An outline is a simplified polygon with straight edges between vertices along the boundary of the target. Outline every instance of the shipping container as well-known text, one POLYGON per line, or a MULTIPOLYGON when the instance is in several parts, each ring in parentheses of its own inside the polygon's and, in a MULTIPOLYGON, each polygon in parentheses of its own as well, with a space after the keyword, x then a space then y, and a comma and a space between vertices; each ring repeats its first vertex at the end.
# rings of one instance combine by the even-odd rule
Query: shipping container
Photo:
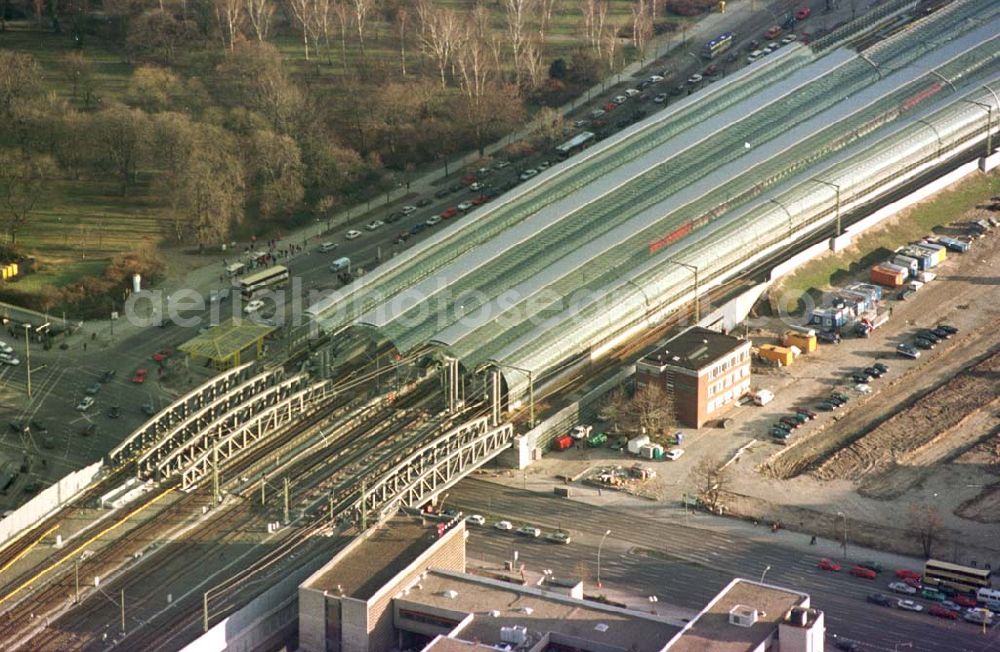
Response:
POLYGON ((926 283, 933 281, 936 277, 935 273, 927 271, 920 271, 917 276, 917 280, 926 283))
POLYGON ((663 455, 663 447, 658 444, 649 443, 641 446, 639 453, 640 457, 647 459, 662 459, 663 455))
POLYGON ((910 278, 916 275, 919 270, 919 265, 917 259, 903 255, 897 255, 890 261, 894 264, 902 266, 908 269, 910 278))
POLYGON ((940 244, 945 246, 949 250, 963 253, 969 250, 971 243, 953 238, 943 237, 936 238, 940 244))
POLYGON ((875 265, 871 270, 871 282, 891 287, 901 287, 907 278, 907 273, 905 269, 898 267, 894 270, 888 268, 883 265, 875 265))
POLYGON ((552 449, 556 451, 563 451, 573 446, 573 439, 568 435, 564 435, 553 440, 552 445, 552 449))
POLYGON ((926 250, 922 250, 914 246, 910 246, 900 250, 901 254, 917 259, 920 270, 927 270, 934 266, 934 254, 926 250))
POLYGON ((934 242, 924 241, 915 245, 916 246, 933 251, 935 254, 935 266, 943 263, 947 256, 947 248, 943 245, 934 242))
POLYGON ((882 300, 882 286, 866 283, 854 283, 845 289, 864 293, 868 295, 873 303, 882 300))
POLYGON ((804 353, 810 353, 815 351, 818 345, 816 335, 809 336, 796 332, 790 331, 785 333, 783 340, 785 346, 795 346, 804 353))
POLYGON ((768 344, 759 346, 759 355, 762 359, 771 361, 783 366, 790 366, 793 361, 793 355, 791 350, 787 348, 768 344))
POLYGON ((825 307, 823 308, 815 308, 810 314, 810 318, 809 323, 817 326, 823 331, 830 332, 842 328, 848 321, 848 316, 847 311, 842 308, 825 307))
POLYGON ((628 452, 635 455, 638 455, 641 448, 650 442, 650 438, 646 435, 640 435, 629 440, 627 446, 628 452))

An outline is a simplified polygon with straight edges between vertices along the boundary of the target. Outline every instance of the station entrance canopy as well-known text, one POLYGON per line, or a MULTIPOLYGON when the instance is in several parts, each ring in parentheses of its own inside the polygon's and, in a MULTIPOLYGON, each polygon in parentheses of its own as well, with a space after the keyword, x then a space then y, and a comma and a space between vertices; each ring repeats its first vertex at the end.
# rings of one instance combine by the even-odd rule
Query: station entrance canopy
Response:
POLYGON ((191 356, 192 360, 208 360, 214 367, 222 369, 236 367, 246 355, 251 347, 256 347, 255 355, 259 356, 263 349, 263 339, 276 330, 275 326, 242 320, 238 321, 230 319, 189 340, 177 348, 191 356))

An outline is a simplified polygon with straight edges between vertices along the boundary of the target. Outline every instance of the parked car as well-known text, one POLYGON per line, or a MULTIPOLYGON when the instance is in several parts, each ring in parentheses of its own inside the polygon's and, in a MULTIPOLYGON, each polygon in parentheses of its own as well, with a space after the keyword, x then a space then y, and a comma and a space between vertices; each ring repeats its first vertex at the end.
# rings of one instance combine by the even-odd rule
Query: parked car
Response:
POLYGON ((853 373, 850 378, 854 383, 861 384, 867 384, 873 379, 867 375, 863 373, 853 373))
POLYGON ((796 10, 794 16, 797 21, 803 21, 807 19, 811 14, 811 8, 807 7, 801 7, 796 10))
POLYGON ((951 600, 944 600, 939 604, 946 609, 957 612, 962 612, 962 607, 958 604, 951 600))
POLYGON ((115 370, 108 369, 104 371, 101 378, 101 383, 109 383, 113 378, 115 374, 115 370))
POLYGON ((447 188, 443 188, 439 190, 434 193, 435 198, 440 199, 445 197, 450 194, 451 190, 447 188))
POLYGON ((651 83, 658 83, 664 81, 665 77, 663 75, 659 74, 653 74, 647 79, 651 83))
POLYGON ((913 587, 919 591, 922 590, 923 586, 920 580, 912 577, 905 577, 902 581, 908 585, 913 587))
POLYGON ((611 98, 611 103, 615 104, 620 106, 626 102, 628 98, 624 95, 618 95, 611 98))
POLYGON ((244 313, 249 314, 255 313, 259 311, 264 305, 264 301, 256 299, 249 302, 244 308, 244 313))
POLYGON ((797 35, 793 34, 789 34, 781 39, 780 43, 783 45, 787 45, 792 43, 798 39, 797 35))
POLYGON ((541 536, 541 530, 535 527, 526 525, 521 527, 517 529, 517 534, 534 538, 537 538, 541 536))
POLYGON ((459 209, 456 207, 449 207, 440 213, 440 217, 445 220, 453 218, 459 214, 459 209))
POLYGON ((485 526, 486 522, 485 518, 481 515, 476 514, 472 514, 466 519, 469 524, 474 525, 481 526, 485 526))
POLYGON ((870 367, 866 367, 863 371, 863 373, 872 378, 875 379, 881 378, 885 373, 873 365, 870 367))
POLYGON ((938 324, 937 328, 946 332, 952 335, 956 335, 959 331, 956 327, 946 324, 938 324))
POLYGON ((428 198, 425 197, 420 199, 416 202, 416 206, 419 207, 425 207, 431 204, 432 200, 428 198))
POLYGON ((131 383, 141 384, 145 381, 147 373, 146 369, 142 368, 138 368, 135 372, 131 378, 131 383))
POLYGON ((931 350, 935 348, 936 344, 932 341, 921 337, 915 339, 914 343, 916 347, 927 350, 931 350))
POLYGON ((978 604, 976 598, 970 596, 962 595, 957 595, 952 598, 954 603, 963 607, 976 607, 978 604))
POLYGON ((902 599, 897 602, 897 606, 901 609, 909 611, 918 612, 923 611, 923 606, 915 601, 907 599, 902 599))
POLYGON ((818 414, 811 410, 805 408, 796 408, 796 413, 804 415, 809 419, 814 420, 818 418, 818 414))
POLYGON ((427 226, 434 226, 442 221, 441 215, 432 215, 423 223, 427 226))
POLYGON ((470 201, 466 201, 458 204, 456 208, 460 211, 464 212, 469 210, 473 208, 474 204, 470 201))
POLYGON ((928 609, 928 613, 933 616, 950 620, 957 620, 959 617, 959 612, 948 609, 941 605, 936 604, 930 606, 928 609))
POLYGON ((883 375, 887 374, 890 369, 885 363, 877 362, 872 365, 872 368, 877 369, 883 375))
POLYGON ((823 558, 818 562, 817 567, 822 570, 837 572, 841 571, 841 565, 827 558, 823 558))
POLYGON ((909 595, 914 595, 918 592, 915 588, 903 582, 893 582, 888 585, 888 588, 894 592, 909 595))
POLYGON ((837 404, 829 401, 824 401, 816 405, 818 410, 825 411, 833 411, 841 407, 837 404))
POLYGON ((858 565, 854 565, 850 570, 849 573, 857 577, 866 579, 875 580, 877 577, 877 573, 870 569, 858 565))
POLYGON ((703 81, 703 76, 697 73, 692 75, 686 80, 689 85, 695 85, 703 81))
POLYGON ((662 104, 666 102, 668 97, 666 93, 661 93, 654 96, 652 101, 658 104, 662 104))
POLYGON ((509 521, 505 520, 501 520, 494 524, 494 528, 503 531, 509 531, 513 529, 513 525, 509 521))
POLYGON ((94 396, 99 392, 102 387, 100 383, 94 383, 86 388, 85 392, 87 395, 94 396))
POLYGON ((381 220, 372 220, 365 226, 366 230, 372 231, 376 230, 381 227, 384 226, 385 222, 381 220))
POLYGON ((20 362, 19 358, 12 354, 4 353, 0 353, 0 362, 12 366, 19 366, 20 362))
POLYGON ((921 353, 915 349, 912 345, 905 343, 899 343, 896 348, 897 353, 905 357, 912 359, 917 359, 920 357, 921 353))
POLYGON ((116 405, 113 405, 108 408, 107 414, 108 418, 115 419, 119 418, 121 414, 120 410, 120 406, 116 405))
POLYGON ((157 362, 161 362, 167 359, 173 352, 169 349, 162 349, 153 354, 152 359, 157 362))
POLYGON ((780 422, 786 424, 794 429, 798 428, 802 425, 800 421, 792 417, 786 416, 780 418, 780 422))
POLYGON ((930 333, 936 336, 940 340, 944 340, 949 339, 953 336, 951 333, 941 328, 934 328, 930 329, 930 333))
POLYGON ((538 170, 531 168, 525 170, 520 174, 519 178, 523 181, 529 180, 538 174, 538 170))
POLYGON ((85 411, 92 407, 95 401, 92 396, 85 396, 80 400, 76 406, 76 410, 81 411, 85 411))
POLYGON ((360 231, 351 229, 345 234, 345 238, 349 240, 356 239, 362 235, 360 231))
POLYGON ((866 561, 859 562, 855 565, 874 571, 875 573, 879 573, 883 572, 884 568, 880 563, 873 561, 870 560, 866 561))
POLYGON ((919 338, 922 338, 937 344, 941 342, 942 338, 938 337, 932 330, 926 329, 922 329, 917 332, 916 336, 919 338))
POLYGON ((855 391, 861 394, 871 394, 872 390, 869 384, 861 383, 854 386, 855 391))
POLYGON ((553 543, 565 544, 569 544, 571 542, 571 538, 569 534, 560 531, 547 534, 545 536, 546 541, 553 543))
POLYGON ((869 594, 866 599, 868 602, 882 606, 888 607, 893 605, 893 599, 886 595, 878 593, 869 594))
POLYGON ((923 576, 919 572, 907 569, 897 569, 895 572, 895 576, 900 579, 904 580, 909 578, 918 580, 923 576))

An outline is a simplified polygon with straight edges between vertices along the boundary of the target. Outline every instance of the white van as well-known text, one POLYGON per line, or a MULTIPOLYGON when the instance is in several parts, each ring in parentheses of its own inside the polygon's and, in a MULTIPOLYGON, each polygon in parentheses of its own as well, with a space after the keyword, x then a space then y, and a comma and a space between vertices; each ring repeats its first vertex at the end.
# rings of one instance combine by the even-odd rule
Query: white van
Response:
POLYGON ((244 269, 244 265, 241 263, 232 263, 226 266, 226 273, 228 277, 233 277, 237 276, 243 273, 244 269))
POLYGON ((761 58, 765 54, 760 50, 755 50, 750 52, 747 58, 747 63, 752 63, 756 61, 761 58))
POLYGON ((333 242, 324 242, 320 245, 318 249, 320 253, 327 253, 334 250, 337 246, 337 244, 333 242))
POLYGON ((351 263, 350 259, 346 257, 341 258, 337 259, 330 264, 330 271, 334 272, 338 272, 346 270, 349 271, 351 263))

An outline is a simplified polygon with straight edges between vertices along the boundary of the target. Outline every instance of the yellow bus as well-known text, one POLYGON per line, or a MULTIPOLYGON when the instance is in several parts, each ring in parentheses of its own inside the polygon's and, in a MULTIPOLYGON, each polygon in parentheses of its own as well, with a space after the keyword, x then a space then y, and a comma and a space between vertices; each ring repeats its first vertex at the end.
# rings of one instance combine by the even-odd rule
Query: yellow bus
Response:
POLYGON ((974 568, 932 559, 926 562, 923 580, 924 585, 938 588, 945 587, 963 593, 976 594, 980 588, 989 588, 991 584, 991 569, 974 568))
POLYGON ((257 293, 268 288, 282 286, 289 280, 289 272, 287 268, 283 266, 277 265, 244 277, 240 278, 238 283, 242 296, 247 299, 251 298, 257 293))

